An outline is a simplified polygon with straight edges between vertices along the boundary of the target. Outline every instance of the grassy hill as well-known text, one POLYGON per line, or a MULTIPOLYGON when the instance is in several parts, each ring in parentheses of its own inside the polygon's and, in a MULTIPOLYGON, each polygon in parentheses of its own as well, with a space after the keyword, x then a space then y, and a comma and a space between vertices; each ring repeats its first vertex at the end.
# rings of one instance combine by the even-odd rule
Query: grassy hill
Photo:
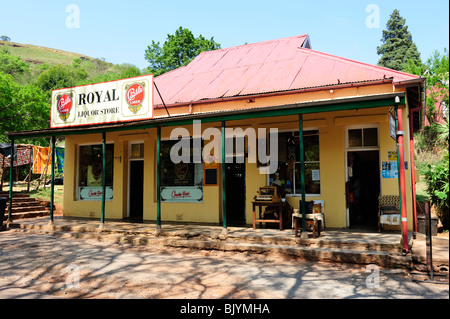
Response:
POLYGON ((18 56, 24 61, 32 65, 40 65, 46 63, 50 65, 60 64, 65 65, 71 65, 74 59, 79 58, 83 60, 99 60, 80 54, 66 51, 44 47, 27 44, 24 44, 7 41, 0 41, 0 48, 6 48, 13 55, 18 56))
POLYGON ((45 47, 0 40, 0 55, 5 48, 10 56, 17 57, 28 66, 27 70, 14 72, 4 71, 2 72, 13 74, 16 82, 21 85, 33 84, 38 86, 45 91, 56 88, 59 84, 63 87, 81 85, 92 83, 102 82, 146 74, 146 70, 141 70, 135 66, 127 63, 119 64, 114 64, 107 62, 102 59, 94 58, 78 53, 45 47), (56 66, 63 66, 68 73, 52 75, 56 80, 67 77, 73 80, 71 84, 65 83, 57 83, 55 87, 47 88, 39 82, 39 78, 42 73, 56 66))

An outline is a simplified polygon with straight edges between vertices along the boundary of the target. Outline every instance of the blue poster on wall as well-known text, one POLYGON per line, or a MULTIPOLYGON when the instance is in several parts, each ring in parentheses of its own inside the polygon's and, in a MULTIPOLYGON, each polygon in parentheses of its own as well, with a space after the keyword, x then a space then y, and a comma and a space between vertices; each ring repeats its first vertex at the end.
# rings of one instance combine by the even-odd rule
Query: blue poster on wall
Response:
POLYGON ((397 162, 382 162, 382 178, 398 178, 398 167, 397 162))

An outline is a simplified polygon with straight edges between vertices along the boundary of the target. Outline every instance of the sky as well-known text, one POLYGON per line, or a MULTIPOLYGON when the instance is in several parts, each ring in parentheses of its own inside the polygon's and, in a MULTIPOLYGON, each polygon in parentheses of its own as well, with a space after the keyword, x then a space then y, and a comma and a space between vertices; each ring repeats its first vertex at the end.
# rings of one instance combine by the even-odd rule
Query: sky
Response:
POLYGON ((380 57, 377 53, 377 46, 381 45, 382 30, 386 28, 386 23, 394 9, 398 9, 412 35, 424 63, 436 49, 442 53, 449 45, 449 4, 447 0, 418 1, 414 0, 375 0, 305 1, 301 0, 253 1, 239 0, 216 1, 212 0, 154 1, 57 0, 21 1, 0 0, 0 35, 6 35, 14 42, 41 46, 73 52, 96 58, 102 58, 114 64, 130 63, 142 69, 149 65, 144 56, 146 48, 154 41, 163 44, 169 34, 173 34, 181 26, 190 30, 196 37, 202 35, 206 38, 212 38, 224 48, 309 33, 312 49, 330 54, 371 64, 377 64, 380 57))

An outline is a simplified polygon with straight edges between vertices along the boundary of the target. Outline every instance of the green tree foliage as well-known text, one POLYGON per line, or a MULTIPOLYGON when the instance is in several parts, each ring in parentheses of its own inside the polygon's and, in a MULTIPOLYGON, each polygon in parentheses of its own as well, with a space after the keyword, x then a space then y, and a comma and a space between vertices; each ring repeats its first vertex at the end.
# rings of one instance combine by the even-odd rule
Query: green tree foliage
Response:
POLYGON ((43 92, 37 87, 33 85, 20 85, 16 83, 11 75, 0 71, 0 141, 8 141, 4 132, 23 130, 41 129, 49 127, 50 113, 50 107, 43 92))
POLYGON ((191 31, 180 26, 173 35, 168 34, 167 39, 161 47, 159 42, 152 41, 152 44, 145 50, 145 58, 150 64, 148 68, 149 72, 157 76, 169 71, 188 64, 191 61, 200 53, 204 51, 214 50, 220 48, 220 44, 216 43, 212 38, 209 40, 205 38, 201 35, 196 38, 191 31))
POLYGON ((430 124, 437 123, 442 116, 441 112, 444 105, 449 106, 449 53, 446 48, 442 54, 436 50, 432 53, 431 57, 423 64, 417 64, 410 59, 404 67, 404 71, 409 73, 426 77, 427 81, 427 97, 425 111, 425 115, 430 124))
POLYGON ((55 89, 65 88, 70 87, 77 86, 80 81, 88 78, 88 74, 85 69, 81 68, 74 67, 61 65, 55 65, 42 72, 38 77, 37 81, 37 85, 43 90, 46 95, 48 101, 50 101, 51 95, 51 91, 55 89))
POLYGON ((5 48, 3 48, 0 52, 0 72, 5 72, 3 73, 9 74, 15 77, 24 73, 25 72, 29 71, 29 65, 24 61, 23 61, 18 57, 10 54, 10 52, 5 48))
POLYGON ((98 72, 92 75, 88 78, 79 82, 78 85, 93 83, 98 83, 102 82, 111 81, 143 75, 140 69, 135 66, 131 64, 125 64, 115 65, 110 68, 107 72, 98 72))
POLYGON ((400 16, 399 11, 395 9, 387 22, 386 29, 382 31, 382 45, 377 47, 377 54, 381 56, 378 65, 396 70, 403 70, 404 64, 406 64, 408 60, 412 60, 417 65, 421 64, 420 54, 415 44, 412 40, 412 36, 405 24, 406 20, 400 16))
POLYGON ((449 186, 449 156, 448 151, 445 156, 443 161, 437 163, 432 165, 428 165, 428 168, 425 173, 425 178, 427 185, 427 191, 430 197, 432 205, 435 205, 437 212, 437 214, 443 225, 445 229, 449 229, 449 186))

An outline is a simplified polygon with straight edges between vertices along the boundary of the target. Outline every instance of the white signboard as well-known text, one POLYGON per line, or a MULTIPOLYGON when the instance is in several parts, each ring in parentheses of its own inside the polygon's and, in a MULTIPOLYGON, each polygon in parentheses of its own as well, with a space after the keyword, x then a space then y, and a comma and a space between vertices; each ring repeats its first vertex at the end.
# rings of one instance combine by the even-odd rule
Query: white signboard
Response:
MULTIPOLYGON (((103 190, 102 192, 102 187, 79 187, 79 199, 82 200, 101 200, 102 198, 103 190)), ((113 196, 113 191, 112 187, 106 187, 105 199, 108 200, 112 200, 113 196)))
POLYGON ((51 128, 103 124, 130 121, 134 120, 151 119, 153 116, 153 75, 142 76, 69 88, 54 90, 52 92, 51 109, 51 128))
POLYGON ((312 181, 320 181, 320 170, 312 170, 312 181))
POLYGON ((393 115, 391 114, 389 114, 389 125, 390 135, 395 141, 396 139, 396 121, 393 115))
POLYGON ((203 187, 195 186, 175 186, 171 187, 161 187, 161 201, 170 202, 199 202, 203 201, 203 187))

